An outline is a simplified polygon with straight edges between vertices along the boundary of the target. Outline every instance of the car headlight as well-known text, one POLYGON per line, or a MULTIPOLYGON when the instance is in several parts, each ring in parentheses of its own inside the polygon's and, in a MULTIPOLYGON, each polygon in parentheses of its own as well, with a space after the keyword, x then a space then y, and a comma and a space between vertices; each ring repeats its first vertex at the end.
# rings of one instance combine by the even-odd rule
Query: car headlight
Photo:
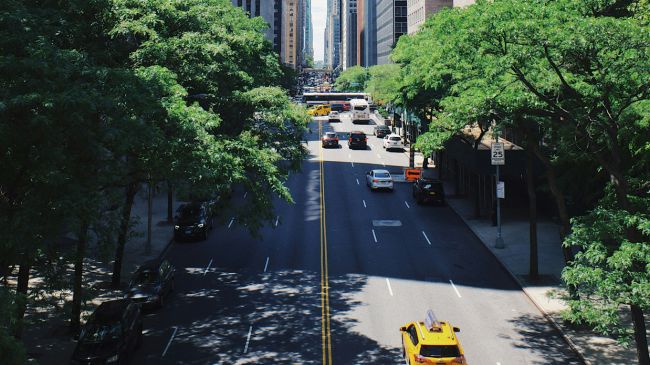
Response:
POLYGON ((119 354, 117 354, 111 357, 106 360, 107 363, 115 363, 119 361, 119 354))
POLYGON ((179 225, 175 225, 174 227, 176 230, 180 229, 180 226, 179 225))
POLYGON ((199 223, 198 226, 198 228, 203 228, 204 227, 204 223, 199 223))

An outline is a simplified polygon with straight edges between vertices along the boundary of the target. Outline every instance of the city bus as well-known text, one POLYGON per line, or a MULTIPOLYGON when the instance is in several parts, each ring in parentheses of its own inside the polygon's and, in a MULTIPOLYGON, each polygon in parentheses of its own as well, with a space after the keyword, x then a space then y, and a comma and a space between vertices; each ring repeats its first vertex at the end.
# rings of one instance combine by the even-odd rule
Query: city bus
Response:
POLYGON ((366 93, 341 92, 333 93, 319 93, 307 92, 303 94, 305 103, 310 106, 320 104, 330 104, 333 102, 337 102, 349 101, 353 99, 365 99, 369 104, 373 103, 370 95, 366 93))
POLYGON ((354 124, 359 123, 369 123, 370 117, 370 113, 369 104, 367 100, 359 98, 360 99, 354 99, 350 100, 351 109, 352 117, 352 121, 354 124))

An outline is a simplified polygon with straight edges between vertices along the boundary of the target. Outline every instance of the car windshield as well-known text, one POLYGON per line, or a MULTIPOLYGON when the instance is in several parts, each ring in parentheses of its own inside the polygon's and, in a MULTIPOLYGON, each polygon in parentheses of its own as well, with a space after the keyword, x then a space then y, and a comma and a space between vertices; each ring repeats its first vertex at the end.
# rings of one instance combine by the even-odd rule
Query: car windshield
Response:
POLYGON ((421 183, 420 183, 423 189, 439 191, 442 190, 442 185, 438 182, 425 181, 421 181, 421 183))
POLYGON ((399 137, 390 137, 390 140, 393 141, 399 141, 402 139, 399 137))
POLYGON ((334 133, 327 133, 326 136, 326 138, 336 138, 336 134, 334 133))
POLYGON ((141 284, 156 283, 158 280, 158 272, 153 270, 144 270, 139 272, 136 276, 133 281, 136 284, 141 284))
POLYGON ((84 343, 95 343, 104 342, 112 340, 117 340, 121 336, 122 330, 121 324, 119 322, 113 323, 101 323, 89 322, 85 329, 81 332, 80 341, 84 343))
POLYGON ((351 138, 360 139, 361 139, 365 138, 365 134, 356 133, 352 133, 354 134, 351 134, 351 138))
POLYGON ((390 174, 385 172, 376 172, 374 175, 375 177, 380 178, 389 178, 390 176, 390 174))
POLYGON ((356 106, 355 105, 354 110, 358 111, 362 111, 366 110, 366 107, 364 106, 356 106))
POLYGON ((190 218, 194 218, 200 216, 201 210, 202 209, 198 206, 194 205, 185 205, 180 208, 178 214, 179 212, 179 217, 182 219, 190 218))

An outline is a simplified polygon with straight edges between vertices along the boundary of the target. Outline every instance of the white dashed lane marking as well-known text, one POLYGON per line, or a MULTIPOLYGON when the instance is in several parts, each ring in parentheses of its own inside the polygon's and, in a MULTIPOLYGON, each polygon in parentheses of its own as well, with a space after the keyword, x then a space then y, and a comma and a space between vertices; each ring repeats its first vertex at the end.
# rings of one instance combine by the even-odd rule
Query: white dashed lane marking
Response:
POLYGON ((462 298, 461 295, 451 279, 449 281, 451 284, 454 290, 459 298, 462 298))
POLYGON ((422 231, 422 233, 428 244, 431 245, 431 242, 424 231, 422 231))

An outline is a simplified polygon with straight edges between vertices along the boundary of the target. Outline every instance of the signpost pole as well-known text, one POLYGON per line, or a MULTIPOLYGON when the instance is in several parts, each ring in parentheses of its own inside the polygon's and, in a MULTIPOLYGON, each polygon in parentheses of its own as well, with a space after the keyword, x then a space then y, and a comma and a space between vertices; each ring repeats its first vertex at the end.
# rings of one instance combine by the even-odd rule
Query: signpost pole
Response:
MULTIPOLYGON (((498 192, 496 195, 497 203, 496 201, 497 219, 497 235, 495 244, 495 248, 501 249, 505 247, 504 241, 502 237, 501 221, 500 198, 498 192)), ((500 166, 498 163, 496 166, 496 171, 497 191, 500 183, 500 166)), ((499 133, 500 132, 496 131, 496 143, 499 143, 499 133)))

